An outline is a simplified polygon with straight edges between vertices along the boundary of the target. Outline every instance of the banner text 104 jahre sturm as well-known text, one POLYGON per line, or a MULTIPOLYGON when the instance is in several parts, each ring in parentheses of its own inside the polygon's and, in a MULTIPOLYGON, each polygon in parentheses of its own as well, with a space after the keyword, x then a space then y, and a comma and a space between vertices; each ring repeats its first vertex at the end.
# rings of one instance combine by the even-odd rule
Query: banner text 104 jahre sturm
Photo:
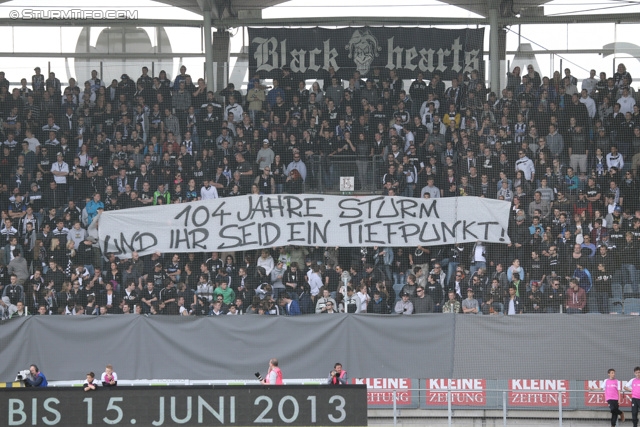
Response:
POLYGON ((134 250, 143 255, 154 252, 193 252, 227 250, 250 250, 273 246, 298 245, 357 247, 362 246, 427 246, 480 241, 498 243, 509 243, 507 232, 510 206, 509 202, 473 197, 465 197, 438 199, 423 199, 378 196, 356 197, 321 195, 249 195, 230 198, 106 212, 99 217, 98 232, 102 250, 127 259, 134 250))

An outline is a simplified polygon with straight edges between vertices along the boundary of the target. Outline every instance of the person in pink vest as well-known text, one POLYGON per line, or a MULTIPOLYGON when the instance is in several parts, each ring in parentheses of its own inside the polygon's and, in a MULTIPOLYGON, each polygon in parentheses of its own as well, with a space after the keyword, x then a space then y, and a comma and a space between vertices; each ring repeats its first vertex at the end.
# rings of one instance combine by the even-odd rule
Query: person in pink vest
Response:
POLYGON ((327 383, 330 385, 343 385, 348 383, 347 371, 343 369, 343 368, 341 363, 335 363, 334 368, 331 372, 327 383))
POLYGON ((262 381, 263 384, 270 385, 283 385, 283 381, 282 372, 278 366, 278 361, 275 357, 269 360, 269 367, 268 372, 266 376, 262 381))
POLYGON ((640 405, 640 366, 634 368, 634 377, 625 384, 624 390, 631 392, 632 402, 632 417, 633 427, 638 427, 638 412, 640 405))
POLYGON ((605 399, 610 408, 611 416, 611 426, 615 427, 617 423, 617 419, 619 415, 621 421, 625 420, 624 413, 619 408, 619 402, 621 391, 620 383, 615 377, 616 374, 614 369, 608 369, 608 379, 604 380, 603 384, 603 388, 590 388, 590 391, 604 391, 605 399))

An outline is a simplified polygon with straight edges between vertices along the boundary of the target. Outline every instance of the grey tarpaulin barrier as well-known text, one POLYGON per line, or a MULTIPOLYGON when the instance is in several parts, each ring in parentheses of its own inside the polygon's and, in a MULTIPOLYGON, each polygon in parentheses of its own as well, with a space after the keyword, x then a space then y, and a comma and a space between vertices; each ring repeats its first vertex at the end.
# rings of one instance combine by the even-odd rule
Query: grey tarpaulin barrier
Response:
POLYGON ((639 345, 637 340, 640 318, 636 316, 625 316, 590 314, 586 315, 538 314, 511 316, 456 316, 454 366, 454 378, 467 378, 477 376, 480 369, 481 378, 494 379, 529 378, 581 380, 606 378, 607 368, 614 368, 624 377, 632 378, 633 368, 640 364, 638 355, 639 345))
POLYGON ((12 381, 18 371, 35 362, 50 380, 83 379, 87 371, 101 372, 106 363, 112 363, 122 379, 253 379, 253 372, 266 371, 269 358, 277 357, 287 378, 308 378, 325 377, 335 362, 342 362, 352 378, 369 377, 396 378, 478 378, 491 379, 532 378, 580 380, 601 378, 611 366, 626 378, 638 363, 638 344, 635 339, 640 323, 639 317, 580 315, 527 315, 506 317, 432 314, 408 316, 350 315, 317 315, 290 317, 249 315, 198 318, 194 317, 117 315, 96 317, 55 316, 20 318, 0 324, 0 381, 12 381))

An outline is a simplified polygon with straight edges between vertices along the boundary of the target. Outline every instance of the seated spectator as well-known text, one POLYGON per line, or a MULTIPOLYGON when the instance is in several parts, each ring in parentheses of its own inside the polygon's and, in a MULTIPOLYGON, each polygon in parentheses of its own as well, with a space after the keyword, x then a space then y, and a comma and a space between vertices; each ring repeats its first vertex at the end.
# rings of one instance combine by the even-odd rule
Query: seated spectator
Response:
POLYGON ((485 291, 485 296, 484 300, 481 305, 482 312, 486 315, 491 314, 498 314, 503 312, 503 306, 502 302, 504 299, 505 295, 502 287, 501 287, 499 279, 497 277, 492 279, 490 289, 485 291))
POLYGON ((533 281, 531 284, 531 290, 527 291, 526 313, 541 314, 547 312, 544 305, 546 301, 543 294, 540 290, 539 282, 533 281))
POLYGON ((454 314, 461 313, 461 303, 457 300, 457 296, 455 290, 448 290, 448 299, 443 305, 442 309, 442 313, 449 313, 454 314))
POLYGON ((373 293, 373 297, 369 302, 367 306, 367 313, 380 314, 388 314, 389 312, 387 303, 383 297, 381 290, 376 289, 373 293))
POLYGON ((440 283, 440 277, 436 274, 429 274, 427 278, 426 283, 423 287, 425 291, 425 294, 429 296, 433 302, 434 305, 433 312, 439 313, 442 312, 442 307, 444 295, 443 289, 440 283))
POLYGON ((462 303, 462 310, 464 314, 477 314, 481 313, 479 307, 478 301, 474 297, 474 291, 471 287, 467 289, 467 297, 462 303))
POLYGON ((419 285, 416 289, 416 294, 409 300, 412 302, 415 314, 430 313, 434 313, 434 303, 430 295, 425 292, 425 288, 419 285))
POLYGON ((410 300, 410 295, 406 292, 402 292, 400 296, 401 296, 401 300, 397 301, 393 311, 397 314, 409 315, 413 314, 414 310, 413 304, 410 300))
POLYGON ((284 192, 288 194, 299 194, 303 193, 304 189, 304 181, 298 170, 294 169, 289 172, 284 184, 284 192))
MULTIPOLYGON (((326 309, 320 313, 323 314, 334 314, 339 312, 336 309, 336 305, 334 302, 330 301, 329 300, 326 304, 326 309)), ((386 314, 384 313, 379 313, 382 314, 386 314)))
POLYGON ((326 312, 327 308, 326 309, 327 303, 331 302, 332 307, 336 307, 335 299, 331 297, 329 289, 325 287, 322 287, 320 293, 321 296, 317 299, 316 304, 315 313, 322 313, 326 312))

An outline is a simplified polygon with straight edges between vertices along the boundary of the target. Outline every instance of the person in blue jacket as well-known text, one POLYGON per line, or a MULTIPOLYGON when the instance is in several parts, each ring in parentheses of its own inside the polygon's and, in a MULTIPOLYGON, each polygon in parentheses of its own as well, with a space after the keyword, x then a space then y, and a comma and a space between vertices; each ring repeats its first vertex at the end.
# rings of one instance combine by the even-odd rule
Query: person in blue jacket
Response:
POLYGON ((45 376, 39 369, 36 364, 32 364, 29 369, 30 373, 30 376, 24 379, 24 381, 27 387, 47 387, 48 384, 45 376))

